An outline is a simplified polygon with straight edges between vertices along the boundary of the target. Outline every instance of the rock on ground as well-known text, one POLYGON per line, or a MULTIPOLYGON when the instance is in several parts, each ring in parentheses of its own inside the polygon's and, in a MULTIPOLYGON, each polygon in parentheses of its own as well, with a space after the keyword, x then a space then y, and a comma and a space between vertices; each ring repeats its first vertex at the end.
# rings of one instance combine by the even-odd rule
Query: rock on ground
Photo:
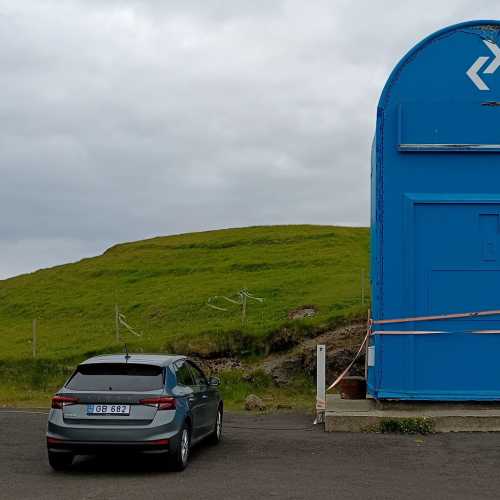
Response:
POLYGON ((245 409, 248 411, 257 410, 261 410, 259 411, 265 410, 266 406, 262 399, 257 396, 253 394, 251 394, 246 398, 245 403, 245 409))

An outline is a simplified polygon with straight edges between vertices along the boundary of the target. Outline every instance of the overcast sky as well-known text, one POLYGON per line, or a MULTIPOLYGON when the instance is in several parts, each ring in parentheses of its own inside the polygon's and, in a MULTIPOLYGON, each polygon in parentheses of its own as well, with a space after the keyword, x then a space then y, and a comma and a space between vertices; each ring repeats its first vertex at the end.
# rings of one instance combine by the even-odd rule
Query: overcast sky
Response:
POLYGON ((369 160, 377 99, 390 70, 410 47, 434 30, 462 20, 500 17, 499 0, 405 1, 339 0, 179 0, 175 1, 117 0, 0 0, 0 279, 100 253, 114 243, 189 231, 261 224, 301 223, 369 225, 369 160))

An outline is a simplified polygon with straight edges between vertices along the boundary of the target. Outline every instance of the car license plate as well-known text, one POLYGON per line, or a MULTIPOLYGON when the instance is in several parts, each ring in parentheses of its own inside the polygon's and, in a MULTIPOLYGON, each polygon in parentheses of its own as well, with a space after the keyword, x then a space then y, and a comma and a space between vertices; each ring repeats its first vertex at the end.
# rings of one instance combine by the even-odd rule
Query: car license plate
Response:
POLYGON ((130 405, 114 404, 88 404, 87 407, 87 414, 92 415, 130 415, 130 405))

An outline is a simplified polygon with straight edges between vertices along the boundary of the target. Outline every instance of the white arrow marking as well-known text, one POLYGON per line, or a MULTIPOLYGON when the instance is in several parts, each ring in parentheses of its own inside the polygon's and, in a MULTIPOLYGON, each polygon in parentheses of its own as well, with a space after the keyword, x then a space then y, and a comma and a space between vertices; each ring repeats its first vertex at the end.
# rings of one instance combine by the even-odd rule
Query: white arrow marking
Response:
POLYGON ((486 40, 484 40, 485 45, 488 47, 495 57, 494 59, 488 66, 484 71, 485 74, 491 74, 495 72, 500 66, 500 48, 494 43, 490 41, 486 40))
POLYGON ((480 90, 490 90, 483 80, 479 77, 478 72, 482 67, 490 58, 487 56, 482 56, 477 59, 467 71, 466 74, 476 86, 480 90))

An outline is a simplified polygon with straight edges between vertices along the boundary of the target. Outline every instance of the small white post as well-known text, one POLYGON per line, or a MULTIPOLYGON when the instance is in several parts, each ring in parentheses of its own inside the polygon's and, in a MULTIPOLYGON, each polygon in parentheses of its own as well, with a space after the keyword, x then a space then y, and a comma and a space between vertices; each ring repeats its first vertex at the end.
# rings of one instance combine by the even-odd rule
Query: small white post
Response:
POLYGON ((37 323, 36 318, 34 318, 32 324, 32 352, 33 358, 36 358, 37 350, 37 323))
POLYGON ((326 355, 326 345, 317 345, 317 387, 316 408, 316 412, 317 416, 315 422, 318 423, 323 422, 324 411, 326 410, 326 385, 325 381, 326 355))

